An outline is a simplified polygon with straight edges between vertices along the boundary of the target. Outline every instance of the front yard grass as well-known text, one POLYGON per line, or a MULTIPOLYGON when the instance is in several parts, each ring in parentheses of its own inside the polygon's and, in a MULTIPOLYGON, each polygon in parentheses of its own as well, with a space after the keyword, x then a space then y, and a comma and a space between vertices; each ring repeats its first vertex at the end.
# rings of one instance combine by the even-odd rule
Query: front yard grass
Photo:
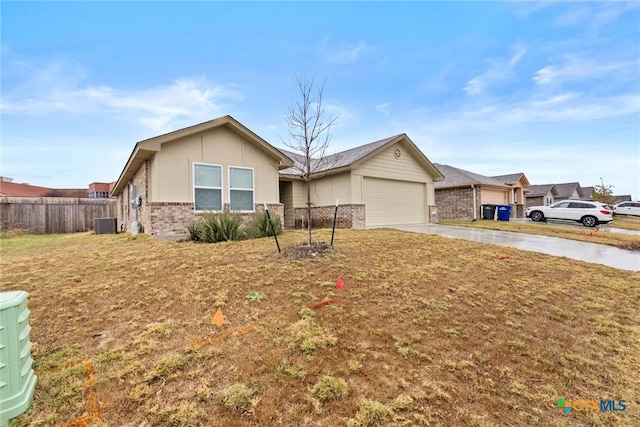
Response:
POLYGON ((456 220, 440 221, 439 224, 490 229, 497 230, 549 236, 614 246, 629 250, 640 251, 640 235, 625 234, 608 231, 609 228, 619 228, 631 230, 640 230, 640 220, 616 217, 612 223, 600 226, 596 229, 579 226, 573 227, 554 222, 536 223, 529 220, 525 222, 517 221, 505 221, 479 220, 475 221, 465 220, 456 220))
MULTIPOLYGON (((0 290, 28 290, 34 367, 39 380, 30 410, 13 421, 12 426, 212 426, 284 425, 289 426, 458 425, 481 426, 507 425, 620 426, 640 425, 640 274, 588 263, 485 244, 385 229, 336 231, 335 253, 304 261, 293 261, 276 254, 273 239, 207 244, 154 241, 146 236, 76 234, 0 239, 0 290), (559 398, 627 400, 625 412, 571 412, 566 417, 554 406, 559 398), (211 320, 220 307, 225 321, 219 328, 211 320), (343 278, 344 290, 334 287, 339 275, 343 278), (246 297, 260 293, 260 300, 246 297)), ((305 234, 294 230, 279 237, 282 246, 304 242, 305 234)), ((329 241, 331 232, 321 229, 315 239, 329 241)))

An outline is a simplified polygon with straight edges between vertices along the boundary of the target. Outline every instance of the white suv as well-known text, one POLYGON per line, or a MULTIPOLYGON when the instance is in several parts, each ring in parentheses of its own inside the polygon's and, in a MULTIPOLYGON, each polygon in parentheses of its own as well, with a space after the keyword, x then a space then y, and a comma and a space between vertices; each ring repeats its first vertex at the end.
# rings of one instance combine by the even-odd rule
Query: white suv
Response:
POLYGON ((548 206, 540 206, 528 207, 525 215, 533 221, 545 221, 548 219, 567 220, 579 222, 588 227, 594 227, 600 224, 605 224, 613 220, 613 214, 612 209, 608 206, 598 202, 575 200, 567 200, 558 202, 548 206))
POLYGON ((640 216, 640 202, 635 202, 627 201, 616 204, 613 209, 615 215, 633 215, 640 216))

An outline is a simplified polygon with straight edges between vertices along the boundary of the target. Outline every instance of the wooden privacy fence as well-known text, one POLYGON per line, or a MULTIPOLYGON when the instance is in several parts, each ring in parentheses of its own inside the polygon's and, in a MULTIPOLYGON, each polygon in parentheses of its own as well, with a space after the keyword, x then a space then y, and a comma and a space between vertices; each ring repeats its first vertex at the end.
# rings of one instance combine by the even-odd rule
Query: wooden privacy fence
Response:
POLYGON ((116 199, 43 197, 0 197, 0 228, 4 230, 13 229, 27 230, 34 233, 65 233, 87 231, 94 228, 94 218, 117 217, 116 199))

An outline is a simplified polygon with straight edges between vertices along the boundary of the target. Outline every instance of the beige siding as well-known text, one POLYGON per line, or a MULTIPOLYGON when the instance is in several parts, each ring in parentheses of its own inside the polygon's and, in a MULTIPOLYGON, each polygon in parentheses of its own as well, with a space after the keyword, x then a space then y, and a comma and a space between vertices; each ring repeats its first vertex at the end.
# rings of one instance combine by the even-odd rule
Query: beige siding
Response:
POLYGON ((280 181, 280 201, 284 206, 284 225, 287 227, 293 227, 295 224, 295 214, 293 200, 293 182, 289 181, 280 181))
POLYGON ((294 207, 307 207, 307 196, 306 183, 302 181, 293 181, 293 203, 294 207))
POLYGON ((354 174, 364 176, 392 179, 426 183, 427 182, 432 182, 432 178, 423 167, 413 156, 410 151, 405 148, 404 144, 398 143, 387 148, 362 164, 354 172, 354 174), (398 159, 394 154, 396 149, 400 149, 400 156, 398 159))
POLYGON ((150 163, 151 189, 152 202, 193 202, 193 162, 223 165, 223 203, 227 203, 229 199, 229 166, 236 166, 254 168, 254 203, 279 203, 278 171, 274 161, 252 143, 244 140, 236 134, 223 127, 219 127, 197 134, 163 144, 161 150, 155 155, 150 163))
POLYGON ((366 212, 366 226, 420 223, 426 222, 426 208, 425 199, 426 185, 422 183, 365 177, 363 181, 363 196, 366 212))
POLYGON ((351 176, 350 172, 341 173, 333 175, 331 174, 312 181, 311 190, 311 194, 312 202, 317 206, 327 206, 336 204, 336 199, 339 199, 341 204, 347 204, 351 203, 351 199, 350 195, 351 191, 351 176))
POLYGON ((481 190, 481 204, 505 204, 509 203, 509 194, 512 189, 501 190, 482 187, 481 190))

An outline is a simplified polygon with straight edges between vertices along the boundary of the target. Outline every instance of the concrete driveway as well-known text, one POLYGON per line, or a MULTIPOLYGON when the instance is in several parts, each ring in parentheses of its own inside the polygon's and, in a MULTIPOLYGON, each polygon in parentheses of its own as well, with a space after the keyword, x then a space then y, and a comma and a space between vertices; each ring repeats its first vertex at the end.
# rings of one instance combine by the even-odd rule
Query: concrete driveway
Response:
POLYGON ((638 272, 640 268, 640 252, 635 252, 601 244, 576 241, 567 239, 544 236, 467 227, 450 226, 431 224, 416 224, 408 225, 388 226, 390 228, 419 233, 434 234, 452 238, 456 238, 511 247, 593 263, 601 264, 620 269, 638 272))

